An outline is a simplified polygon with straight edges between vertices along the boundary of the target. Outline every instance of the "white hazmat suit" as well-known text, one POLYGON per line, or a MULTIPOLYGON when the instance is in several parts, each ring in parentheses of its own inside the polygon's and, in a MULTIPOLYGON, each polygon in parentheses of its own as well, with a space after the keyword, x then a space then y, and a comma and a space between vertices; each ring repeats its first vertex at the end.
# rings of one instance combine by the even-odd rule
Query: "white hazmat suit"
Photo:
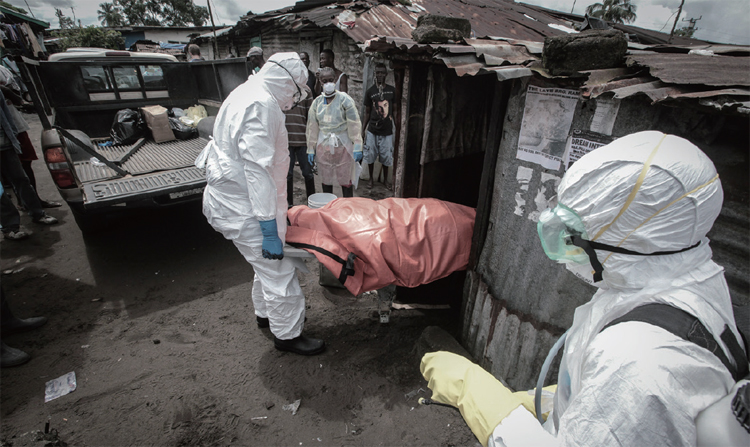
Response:
POLYGON ((296 53, 278 53, 271 56, 260 71, 234 90, 222 104, 215 121, 213 139, 196 161, 197 166, 205 165, 207 183, 203 199, 203 212, 212 226, 235 244, 255 272, 252 295, 256 316, 269 319, 271 332, 281 341, 297 338, 302 332, 305 311, 304 296, 298 282, 294 261, 288 258, 277 260, 265 259, 262 255, 263 236, 259 222, 275 219, 282 244, 286 233, 286 182, 289 166, 288 140, 283 111, 291 109, 300 86, 306 85, 308 71, 296 53))
MULTIPOLYGON (((520 406, 495 428, 488 445, 529 445, 598 446, 696 446, 695 420, 700 412, 729 393, 735 381, 716 355, 659 327, 640 322, 624 322, 602 330, 609 322, 646 303, 665 303, 683 310, 700 319, 729 356, 729 351, 720 338, 726 324, 740 341, 722 268, 711 260, 712 254, 706 235, 722 208, 723 192, 713 163, 695 145, 678 137, 651 131, 626 136, 581 158, 567 171, 558 188, 558 201, 578 213, 591 240, 645 254, 685 249, 699 243, 697 247, 676 254, 643 256, 596 250, 597 257, 603 265, 603 281, 594 284, 600 288, 589 303, 577 308, 564 348, 553 412, 545 425, 549 435, 528 410, 520 406)), ((591 282, 592 266, 568 264, 576 274, 591 282)))

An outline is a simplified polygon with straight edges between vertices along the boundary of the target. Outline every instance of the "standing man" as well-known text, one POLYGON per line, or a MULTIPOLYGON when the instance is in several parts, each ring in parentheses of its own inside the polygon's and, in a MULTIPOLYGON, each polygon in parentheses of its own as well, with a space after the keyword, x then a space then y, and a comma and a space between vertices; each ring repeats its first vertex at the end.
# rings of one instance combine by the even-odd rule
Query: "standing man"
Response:
POLYGON ((248 71, 251 75, 259 72, 265 62, 263 56, 263 50, 259 47, 251 47, 247 54, 247 65, 248 71))
POLYGON ((254 269, 252 296, 258 327, 270 327, 276 349, 304 355, 313 355, 325 351, 324 341, 302 335, 305 315, 305 300, 298 281, 295 261, 284 257, 283 248, 286 231, 286 180, 289 168, 289 147, 284 112, 293 108, 295 104, 304 99, 307 71, 297 53, 278 53, 273 55, 260 71, 230 93, 217 114, 212 139, 196 160, 196 167, 205 168, 207 183, 203 198, 203 211, 211 225, 233 243, 254 269))
POLYGON ((308 78, 307 85, 311 92, 315 91, 316 80, 317 80, 315 75, 309 68, 310 61, 308 52, 300 52, 300 58, 305 65, 308 70, 308 78))
MULTIPOLYGON (((54 217, 46 214, 35 191, 31 185, 18 156, 22 152, 20 144, 16 136, 18 132, 8 109, 4 95, 0 92, 0 170, 2 177, 10 182, 18 195, 21 202, 27 207, 33 222, 45 225, 57 224, 58 220, 54 217)), ((20 228, 20 214, 5 191, 1 194, 0 213, 0 225, 2 225, 2 232, 5 239, 14 240, 20 240, 28 237, 29 233, 20 228)))
POLYGON ((365 107, 363 131, 364 149, 364 161, 368 166, 370 178, 368 185, 371 189, 374 185, 374 163, 376 159, 382 164, 383 168, 385 187, 390 189, 388 178, 389 167, 393 165, 393 152, 395 127, 393 117, 393 103, 396 96, 395 88, 385 83, 387 75, 387 67, 382 63, 378 63, 375 67, 375 84, 367 90, 364 96, 364 103, 365 107), (374 107, 375 113, 371 114, 374 107))
POLYGON ((195 44, 191 44, 188 46, 188 50, 189 58, 188 62, 192 62, 203 61, 205 60, 201 55, 200 47, 195 44))
MULTIPOLYGON (((335 67, 335 56, 333 51, 329 49, 324 49, 320 54, 320 68, 329 68, 333 69, 335 74, 334 79, 335 90, 341 92, 348 93, 348 79, 347 75, 335 67)), ((323 84, 320 79, 320 76, 318 76, 315 93, 319 96, 323 89, 323 84)))
POLYGON ((312 165, 317 157, 323 192, 332 193, 334 183, 340 184, 343 197, 353 197, 353 182, 358 176, 354 162, 361 162, 362 158, 361 122, 353 99, 347 94, 335 90, 335 74, 333 68, 327 67, 320 70, 319 80, 323 82, 323 92, 313 102, 310 108, 307 125, 307 142, 309 163, 312 165))
POLYGON ((306 84, 304 87, 307 97, 290 110, 285 112, 286 118, 286 129, 288 133, 290 163, 287 178, 287 200, 289 207, 293 206, 293 171, 296 160, 298 162, 304 178, 307 197, 315 193, 314 175, 306 153, 307 151, 306 130, 309 110, 313 100, 312 94, 306 84))

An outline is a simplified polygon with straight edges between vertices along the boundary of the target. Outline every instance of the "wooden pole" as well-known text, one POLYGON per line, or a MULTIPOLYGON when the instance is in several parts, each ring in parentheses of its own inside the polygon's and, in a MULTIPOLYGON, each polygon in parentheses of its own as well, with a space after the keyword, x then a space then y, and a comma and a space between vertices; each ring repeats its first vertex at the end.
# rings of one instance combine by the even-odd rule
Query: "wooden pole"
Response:
POLYGON ((211 7, 211 1, 207 0, 208 9, 210 18, 211 19, 212 27, 214 38, 213 47, 214 45, 214 59, 220 59, 220 57, 218 49, 218 44, 214 20, 211 7))
POLYGON ((682 9, 685 0, 682 0, 678 10, 677 15, 675 18, 668 42, 669 43, 671 44, 673 39, 675 28, 681 14, 682 9))

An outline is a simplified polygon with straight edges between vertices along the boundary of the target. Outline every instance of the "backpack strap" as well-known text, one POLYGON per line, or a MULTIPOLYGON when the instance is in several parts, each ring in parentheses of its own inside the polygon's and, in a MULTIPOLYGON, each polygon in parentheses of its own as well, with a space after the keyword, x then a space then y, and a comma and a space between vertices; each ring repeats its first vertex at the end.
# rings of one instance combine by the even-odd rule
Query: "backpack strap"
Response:
POLYGON ((727 347, 735 363, 732 363, 714 337, 698 318, 682 310, 668 304, 656 303, 650 303, 636 308, 621 317, 614 320, 604 327, 602 331, 617 324, 630 321, 644 322, 661 328, 683 339, 694 343, 712 352, 730 372, 735 381, 739 381, 748 374, 748 359, 740 344, 726 324, 720 337, 727 347))

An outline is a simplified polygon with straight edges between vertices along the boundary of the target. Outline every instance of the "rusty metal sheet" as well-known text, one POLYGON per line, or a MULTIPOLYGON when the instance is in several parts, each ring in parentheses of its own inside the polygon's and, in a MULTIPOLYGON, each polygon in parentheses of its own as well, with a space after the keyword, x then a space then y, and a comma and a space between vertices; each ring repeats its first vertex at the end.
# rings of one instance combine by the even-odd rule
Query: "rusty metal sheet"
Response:
POLYGON ((485 66, 484 62, 478 59, 476 55, 460 55, 456 56, 440 55, 436 57, 446 63, 446 66, 455 70, 457 75, 462 76, 466 75, 473 76, 479 73, 485 66))
POLYGON ((720 96, 750 96, 750 89, 735 89, 725 89, 695 92, 682 93, 682 94, 674 96, 672 97, 679 98, 704 98, 720 96))
POLYGON ((665 87, 664 83, 658 80, 656 81, 641 83, 611 90, 610 91, 615 94, 614 98, 620 99, 624 98, 640 93, 665 87))
POLYGON ((750 58, 744 57, 718 56, 706 56, 685 54, 655 53, 649 54, 642 53, 626 56, 628 66, 636 65, 648 67, 652 76, 660 79, 664 82, 674 84, 719 86, 723 87, 734 86, 750 86, 750 58))
POLYGON ((529 53, 535 55, 541 55, 543 51, 543 42, 536 42, 532 41, 515 39, 501 37, 491 36, 490 35, 489 39, 495 41, 503 41, 508 43, 512 45, 520 45, 524 46, 529 53))
POLYGON ((654 79, 650 77, 640 77, 634 78, 613 81, 605 84, 592 86, 585 85, 581 89, 582 95, 585 97, 591 97, 595 98, 604 93, 631 86, 635 86, 647 83, 653 81, 654 79))
POLYGON ((506 42, 500 41, 468 39, 465 42, 476 50, 477 56, 483 56, 487 66, 497 66, 510 64, 515 65, 524 64, 538 59, 530 54, 523 45, 512 45, 506 42))
POLYGON ((750 46, 734 45, 720 45, 712 44, 690 45, 671 45, 659 44, 657 45, 642 45, 642 49, 646 49, 657 52, 671 52, 688 53, 693 50, 707 50, 713 52, 714 54, 721 55, 750 56, 750 46))
POLYGON ((381 3, 373 0, 360 0, 344 4, 312 2, 302 1, 291 7, 254 16, 246 16, 241 19, 247 22, 255 21, 259 22, 284 21, 284 26, 300 29, 306 24, 312 24, 319 27, 338 25, 337 15, 346 10, 351 10, 358 14, 353 27, 342 26, 341 29, 357 42, 362 43, 374 36, 388 36, 404 38, 410 38, 412 30, 416 27, 417 17, 426 13, 445 15, 466 18, 471 22, 474 37, 483 38, 494 36, 542 43, 545 37, 566 34, 548 25, 553 25, 570 27, 571 23, 542 9, 518 3, 488 0, 412 0, 412 6, 407 7, 396 2, 392 4, 381 3))
POLYGON ((411 32, 416 27, 417 21, 417 14, 410 11, 401 5, 391 6, 381 4, 371 8, 358 16, 356 20, 353 28, 341 29, 354 40, 358 42, 363 42, 374 36, 391 36, 411 39, 411 32))
POLYGON ((587 86, 593 86, 605 84, 617 78, 620 78, 629 74, 631 70, 624 68, 614 68, 610 69, 593 70, 582 72, 590 75, 584 85, 587 86))

